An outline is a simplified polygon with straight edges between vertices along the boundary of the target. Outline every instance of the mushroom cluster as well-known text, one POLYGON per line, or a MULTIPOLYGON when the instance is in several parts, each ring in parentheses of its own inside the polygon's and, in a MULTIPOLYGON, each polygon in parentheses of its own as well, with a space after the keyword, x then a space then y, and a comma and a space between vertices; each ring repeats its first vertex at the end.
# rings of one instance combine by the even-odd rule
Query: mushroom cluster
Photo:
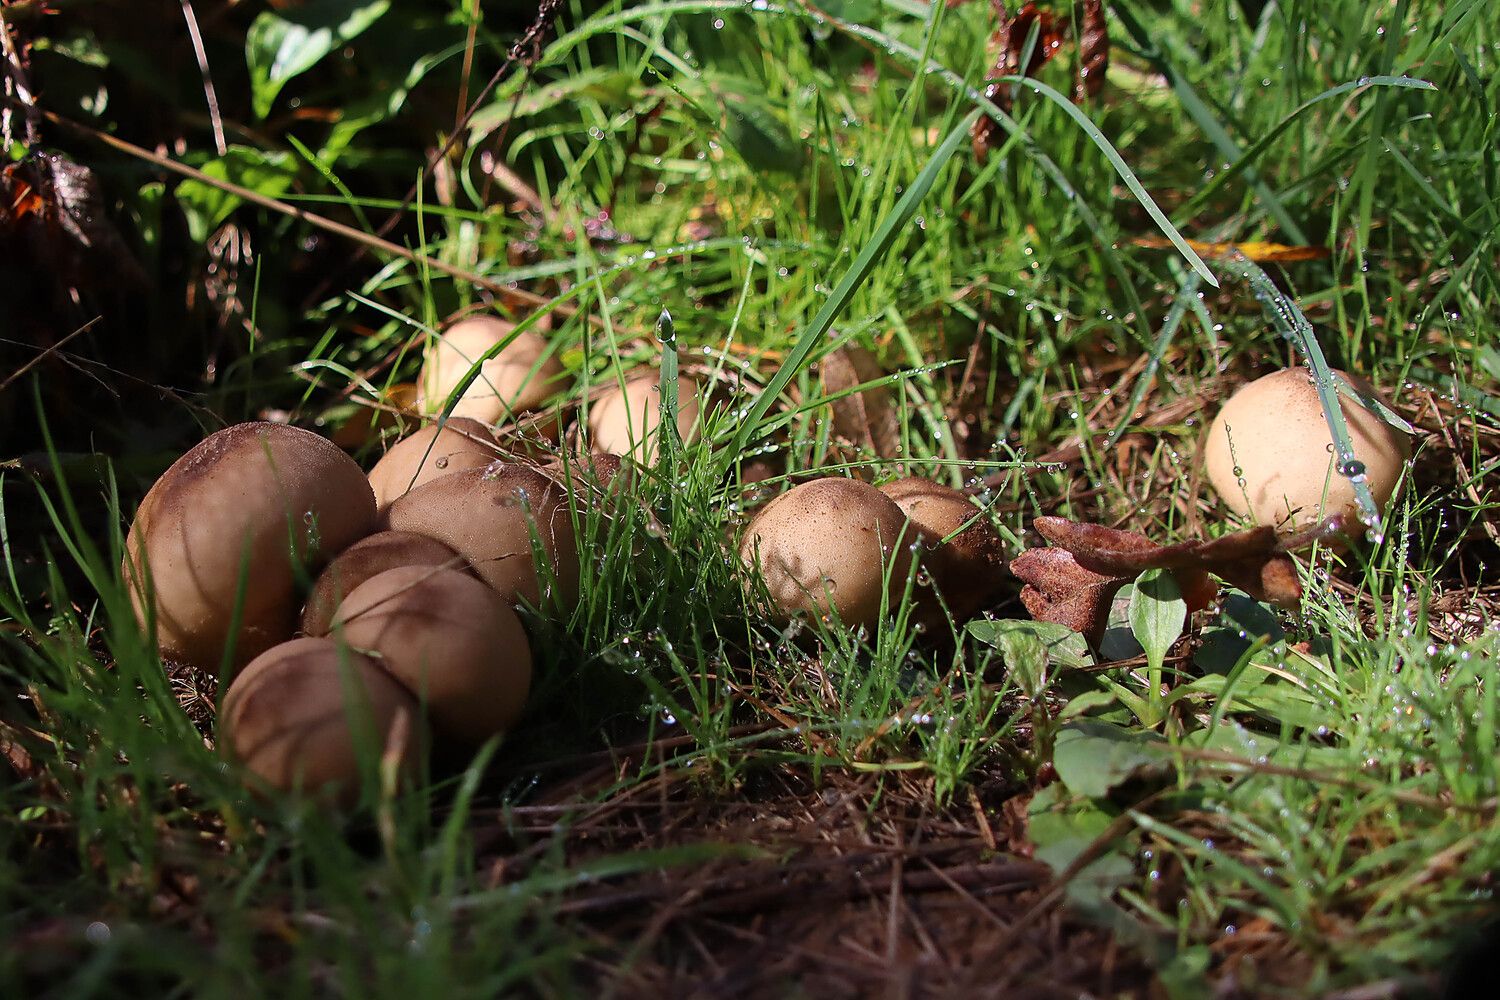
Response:
POLYGON ((916 620, 925 624, 967 620, 997 598, 1004 568, 1003 548, 998 534, 983 512, 963 493, 925 478, 907 477, 877 488, 849 478, 825 477, 801 484, 773 499, 749 523, 739 549, 744 564, 762 572, 773 616, 785 623, 802 614, 869 630, 896 608, 910 585, 930 582, 912 592, 916 620))
MULTIPOLYGON (((378 759, 412 767, 428 738, 476 746, 512 728, 521 715, 532 680, 532 653, 520 609, 566 615, 577 601, 579 567, 575 529, 580 507, 633 482, 620 456, 586 450, 559 457, 560 419, 542 408, 567 389, 563 368, 547 338, 482 315, 449 326, 425 354, 416 407, 434 418, 388 448, 367 473, 341 448, 309 431, 267 421, 239 424, 210 435, 171 466, 148 491, 128 531, 123 571, 139 624, 154 633, 164 658, 231 676, 222 701, 219 745, 265 788, 304 791, 335 802, 352 802, 364 761, 378 759)), ((606 402, 605 411, 576 437, 615 443, 637 458, 652 454, 652 416, 633 405, 606 402)), ((688 438, 697 422, 696 385, 684 379, 678 431, 688 438)), ((656 377, 633 372, 622 383, 649 396, 656 377)))
MULTIPOLYGON (((530 640, 522 613, 567 616, 579 600, 579 515, 638 484, 638 468, 658 461, 664 413, 675 413, 676 437, 689 445, 702 430, 705 387, 680 376, 675 408, 663 408, 661 378, 652 369, 627 372, 596 392, 574 429, 564 438, 560 408, 544 409, 569 391, 554 343, 491 317, 472 317, 449 327, 425 355, 417 407, 435 417, 387 449, 366 474, 343 449, 309 431, 274 423, 244 423, 213 433, 171 466, 149 490, 129 530, 123 568, 139 623, 156 635, 163 656, 231 677, 223 698, 218 744, 264 789, 299 790, 335 802, 352 803, 374 761, 385 776, 414 768, 429 740, 475 746, 513 729, 522 714, 534 672, 530 640)), ((836 476, 799 485, 767 505, 747 528, 739 550, 746 568, 764 573, 772 616, 785 622, 807 613, 855 627, 872 628, 918 582, 914 606, 919 619, 967 618, 992 600, 1002 563, 998 535, 968 496, 928 480, 908 478, 880 488, 836 476)))

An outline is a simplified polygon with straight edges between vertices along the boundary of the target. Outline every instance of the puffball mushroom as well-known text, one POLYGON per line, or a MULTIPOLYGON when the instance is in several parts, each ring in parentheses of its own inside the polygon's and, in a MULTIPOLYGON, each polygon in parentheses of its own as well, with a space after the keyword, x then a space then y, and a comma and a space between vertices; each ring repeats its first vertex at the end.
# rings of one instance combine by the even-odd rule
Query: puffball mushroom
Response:
POLYGON ((301 638, 275 646, 252 661, 229 686, 220 715, 219 744, 222 751, 269 786, 282 791, 299 791, 352 806, 359 798, 361 750, 378 755, 394 753, 403 769, 412 765, 419 754, 418 707, 410 692, 368 658, 328 638, 301 638))
MULTIPOLYGON (((449 416, 468 417, 492 426, 515 421, 516 417, 541 405, 561 387, 565 370, 545 338, 531 329, 520 333, 494 356, 481 364, 480 371, 461 396, 449 416)), ((446 400, 480 358, 511 335, 515 326, 494 316, 480 315, 464 319, 447 328, 427 349, 421 376, 419 406, 425 413, 441 412, 446 400)), ((550 440, 556 440, 558 427, 555 418, 536 423, 536 433, 550 440)))
POLYGON ((587 494, 610 494, 629 489, 634 474, 619 456, 606 453, 590 453, 574 457, 558 457, 539 467, 539 471, 565 489, 573 492, 580 483, 587 494))
MULTIPOLYGON (((1332 440, 1310 372, 1304 367, 1292 367, 1266 376, 1242 387, 1225 403, 1210 427, 1202 456, 1210 482, 1232 512, 1291 533, 1334 515, 1358 516, 1353 483, 1337 469, 1332 440)), ((1403 465, 1411 453, 1408 438, 1365 406, 1340 394, 1339 399, 1357 460, 1362 463, 1367 484, 1379 509, 1383 510, 1399 481, 1403 465)), ((1363 379, 1348 378, 1359 392, 1373 397, 1376 391, 1363 379)))
POLYGON ((369 479, 376 498, 377 511, 383 511, 397 498, 417 486, 460 469, 486 466, 497 458, 495 439, 486 426, 477 420, 461 417, 448 419, 444 425, 432 424, 417 431, 393 445, 369 472, 369 479))
MULTIPOLYGON (((919 531, 925 544, 933 547, 926 559, 933 579, 955 621, 964 622, 998 599, 1001 582, 1006 574, 1002 542, 994 527, 963 492, 922 477, 908 477, 880 486, 880 491, 894 502, 919 531), (955 532, 959 533, 945 543, 938 544, 955 532)), ((918 593, 918 604, 927 605, 929 595, 918 593)), ((938 608, 930 607, 934 617, 942 616, 938 608)))
MULTIPOLYGON (((588 409, 589 445, 594 451, 612 453, 646 465, 654 464, 658 454, 662 391, 659 371, 646 371, 627 374, 622 385, 616 382, 592 401, 588 409)), ((700 386, 691 377, 679 376, 676 427, 684 443, 695 441, 701 405, 699 400, 700 386)))
POLYGON ((299 606, 298 575, 319 566, 324 554, 340 551, 372 530, 376 519, 373 492, 358 465, 340 449, 312 432, 280 424, 254 422, 235 425, 210 435, 173 464, 148 491, 129 530, 123 570, 141 626, 153 617, 162 654, 200 667, 216 668, 230 645, 235 665, 244 663, 294 634, 299 606), (232 626, 241 589, 244 597, 237 631, 232 626))
POLYGON ((577 602, 579 571, 576 538, 566 492, 541 472, 531 467, 496 461, 485 468, 465 469, 429 482, 396 500, 383 516, 386 529, 412 532, 436 539, 466 558, 478 576, 512 605, 520 597, 536 608, 541 606, 541 578, 533 558, 532 541, 533 525, 555 585, 554 597, 564 610, 577 602))
POLYGON ((437 731, 474 746, 512 727, 521 714, 531 681, 532 663, 528 640, 517 615, 492 589, 466 573, 427 566, 405 566, 381 573, 357 587, 340 606, 333 622, 333 632, 357 650, 367 651, 425 707, 437 731))
POLYGON ((800 613, 825 615, 833 611, 846 626, 871 628, 879 621, 883 596, 889 595, 888 608, 903 594, 911 565, 911 546, 917 537, 899 506, 876 488, 851 479, 829 477, 802 484, 774 499, 753 518, 740 545, 740 556, 748 566, 761 568, 777 618, 787 622, 800 613))
POLYGON ((440 567, 467 570, 468 563, 447 546, 434 539, 410 532, 382 531, 368 536, 341 552, 319 576, 305 602, 302 619, 302 632, 309 636, 328 635, 334 615, 341 602, 367 580, 386 571, 406 566, 440 567))

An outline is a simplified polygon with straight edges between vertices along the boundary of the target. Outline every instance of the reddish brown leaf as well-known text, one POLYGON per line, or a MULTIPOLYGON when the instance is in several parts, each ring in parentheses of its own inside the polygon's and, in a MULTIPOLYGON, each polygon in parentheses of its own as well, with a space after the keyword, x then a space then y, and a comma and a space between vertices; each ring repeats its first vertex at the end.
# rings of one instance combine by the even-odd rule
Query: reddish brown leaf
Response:
MULTIPOLYGON (((847 395, 833 402, 834 430, 839 434, 883 458, 894 458, 900 453, 901 437, 899 416, 892 402, 890 386, 884 385, 847 395)), ((850 344, 833 351, 822 360, 821 369, 825 392, 832 394, 849 390, 859 385, 879 379, 885 374, 872 352, 865 348, 850 344)))
POLYGON ((1106 19, 1102 0, 1085 0, 1075 6, 1075 15, 1079 24, 1077 81, 1075 85, 1074 101, 1080 103, 1088 97, 1097 96, 1103 88, 1109 64, 1110 48, 1106 19))
POLYGON ((1258 527, 1212 539, 1162 546, 1137 533, 1056 517, 1038 517, 1033 526, 1054 547, 1026 550, 1011 563, 1011 571, 1027 585, 1021 596, 1026 607, 1038 619, 1063 624, 1097 640, 1103 630, 1111 599, 1120 587, 1147 569, 1167 569, 1174 575, 1190 612, 1203 609, 1211 603, 1219 590, 1210 573, 1260 600, 1292 608, 1301 600, 1302 591, 1296 567, 1288 552, 1342 533, 1343 519, 1332 518, 1298 535, 1281 540, 1270 527, 1258 527))
MULTIPOLYGON (((1060 51, 1070 32, 1069 21, 1029 1, 1012 16, 1007 0, 992 0, 996 26, 988 46, 996 55, 995 62, 986 76, 984 97, 1008 113, 1012 105, 1012 91, 1004 77, 1033 76, 1060 51), (1034 31, 1035 43, 1027 50, 1034 31)), ((1103 86, 1109 62, 1109 42, 1103 0, 1081 0, 1075 7, 1073 20, 1077 23, 1078 62, 1074 96, 1075 102, 1096 95, 1103 86)), ((977 161, 983 164, 996 137, 998 123, 985 115, 975 123, 972 132, 973 147, 977 161)))
MULTIPOLYGON (((1000 80, 1005 77, 1034 75, 1062 46, 1065 26, 1049 11, 1040 10, 1035 3, 1026 3, 1012 16, 1005 0, 992 0, 996 21, 996 29, 990 39, 990 48, 997 52, 996 61, 985 78, 989 81, 984 93, 986 98, 1008 113, 1012 103, 1010 87, 1000 80), (1036 41, 1023 69, 1021 62, 1034 25, 1036 29, 1036 41)), ((998 124, 986 115, 977 121, 973 130, 973 141, 976 157, 982 164, 992 144, 998 124)))
POLYGON ((1027 549, 1009 564, 1011 572, 1026 584, 1020 595, 1026 610, 1037 620, 1061 624, 1083 634, 1096 644, 1102 636, 1114 596, 1128 580, 1094 572, 1079 565, 1072 553, 1062 548, 1027 549))

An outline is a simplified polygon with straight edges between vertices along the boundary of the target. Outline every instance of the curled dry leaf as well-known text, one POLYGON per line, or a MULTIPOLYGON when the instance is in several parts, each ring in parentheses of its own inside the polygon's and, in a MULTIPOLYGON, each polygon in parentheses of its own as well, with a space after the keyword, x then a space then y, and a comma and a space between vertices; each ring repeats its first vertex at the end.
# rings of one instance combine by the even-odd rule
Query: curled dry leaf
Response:
MULTIPOLYGON (((1008 113, 1012 104, 1011 90, 1003 78, 1033 75, 1060 51, 1069 33, 1069 20, 1028 1, 1012 15, 1007 0, 992 0, 996 26, 989 42, 990 49, 996 52, 996 61, 986 76, 985 97, 1008 113), (1035 45, 1028 45, 1035 31, 1035 45)), ((1072 21, 1076 26, 1078 53, 1073 100, 1079 102, 1098 94, 1103 87, 1109 63, 1109 40, 1103 0, 1080 0, 1074 7, 1072 21)), ((982 164, 994 142, 999 123, 985 115, 975 123, 972 134, 974 153, 982 164)))
POLYGON ((1109 64, 1110 44, 1102 0, 1083 0, 1077 5, 1078 37, 1078 59, 1074 98, 1075 102, 1081 103, 1086 98, 1097 96, 1103 88, 1109 64))
POLYGON ((128 282, 145 281, 145 275, 108 217, 100 184, 91 170, 61 154, 37 152, 0 169, 0 248, 15 240, 18 255, 23 251, 37 255, 70 285, 86 284, 104 278, 128 282))
POLYGON ((1037 518, 1033 526, 1053 547, 1023 551, 1009 567, 1024 584, 1022 602, 1035 619, 1063 624, 1097 641, 1103 632, 1112 600, 1121 587, 1147 569, 1167 569, 1174 575, 1190 612, 1207 607, 1218 591, 1213 575, 1257 598, 1283 606, 1296 606, 1303 591, 1289 552, 1343 532, 1342 520, 1335 517, 1299 535, 1279 540, 1273 528, 1263 526, 1209 540, 1163 546, 1137 533, 1050 516, 1037 518))
MULTIPOLYGON (((882 458, 894 458, 899 454, 901 442, 900 421, 892 401, 890 386, 882 385, 842 397, 831 403, 836 433, 882 458)), ((831 352, 820 363, 825 392, 831 395, 883 377, 885 373, 870 350, 850 343, 831 352)))

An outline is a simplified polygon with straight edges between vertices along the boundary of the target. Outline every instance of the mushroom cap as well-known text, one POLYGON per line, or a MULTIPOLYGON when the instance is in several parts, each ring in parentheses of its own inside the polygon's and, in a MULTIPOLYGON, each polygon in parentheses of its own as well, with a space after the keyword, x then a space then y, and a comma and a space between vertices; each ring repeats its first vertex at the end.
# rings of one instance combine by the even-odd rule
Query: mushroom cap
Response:
POLYGON ((432 424, 416 431, 392 446, 371 469, 368 477, 375 496, 377 511, 384 511, 395 499, 419 485, 460 469, 486 466, 498 457, 494 438, 487 426, 476 420, 460 417, 448 419, 444 424, 432 424))
MULTIPOLYGON (((929 479, 912 476, 879 487, 920 531, 924 545, 932 547, 925 560, 954 620, 962 623, 998 599, 1006 570, 1002 540, 986 516, 962 492, 929 479), (952 533, 959 532, 946 543, 939 544, 952 533)), ((919 610, 941 619, 941 611, 928 595, 918 591, 919 610)))
POLYGON ((628 491, 632 485, 634 473, 627 463, 617 455, 596 452, 577 456, 555 458, 539 467, 539 471, 563 488, 575 493, 580 488, 588 496, 612 495, 628 491))
POLYGON ((467 563, 451 549, 437 540, 416 533, 393 531, 382 531, 368 536, 341 552, 319 576, 307 598, 302 615, 302 632, 310 637, 328 635, 335 614, 342 601, 367 580, 388 570, 406 566, 442 567, 467 571, 467 563))
POLYGON ((741 543, 740 556, 747 565, 761 567, 778 619, 786 621, 801 613, 826 614, 833 609, 845 625, 872 627, 880 620, 882 597, 889 593, 889 606, 893 606, 905 589, 912 558, 911 547, 916 538, 900 508, 876 488, 851 479, 829 477, 802 484, 774 499, 752 520, 741 543), (886 563, 891 565, 887 590, 886 563))
POLYGON ((396 751, 404 769, 413 765, 419 754, 418 710, 413 696, 368 658, 328 638, 300 638, 275 646, 252 661, 229 686, 220 715, 219 744, 224 753, 276 790, 304 792, 352 806, 359 798, 361 748, 376 754, 396 751))
MULTIPOLYGON (((1353 483, 1336 469, 1331 437, 1310 372, 1302 366, 1278 371, 1243 386, 1224 404, 1211 425, 1202 455, 1210 482, 1232 512, 1289 533, 1336 515, 1357 516, 1353 483)), ((1404 463, 1410 455, 1410 440, 1371 410, 1340 394, 1339 398, 1356 457, 1364 465, 1367 484, 1380 510, 1384 510, 1399 481, 1404 463)), ((1348 377, 1360 392, 1374 397, 1376 391, 1363 379, 1348 377)))
POLYGON ((474 746, 511 728, 521 714, 530 685, 532 662, 528 640, 517 615, 492 589, 464 572, 425 566, 405 566, 381 573, 357 587, 339 607, 333 629, 352 647, 373 654, 383 668, 417 698, 432 719, 437 731, 474 746))
MULTIPOLYGON (((491 359, 484 361, 477 376, 460 398, 449 416, 469 417, 491 426, 513 422, 520 415, 545 403, 562 385, 565 370, 544 336, 526 329, 491 359)), ((476 361, 511 334, 515 325, 490 315, 477 315, 462 320, 447 328, 426 350, 420 382, 419 408, 428 413, 440 412, 449 394, 458 386, 476 361)), ((536 432, 551 440, 557 439, 557 420, 538 421, 536 432)))
POLYGON ((235 425, 212 434, 176 461, 146 493, 129 531, 123 570, 140 623, 146 624, 148 592, 163 654, 203 668, 215 668, 232 642, 234 664, 242 664, 295 634, 299 604, 298 576, 319 566, 324 555, 338 552, 371 531, 375 523, 374 497, 361 469, 346 453, 312 432, 280 424, 254 422, 235 425), (238 632, 230 630, 243 577, 244 596, 238 632))
MULTIPOLYGON (((635 371, 625 377, 623 384, 613 383, 588 405, 588 445, 596 452, 604 452, 626 457, 644 465, 654 465, 658 454, 658 434, 661 421, 661 385, 659 371, 635 371)), ((676 424, 684 444, 692 443, 696 438, 701 407, 699 384, 688 376, 678 378, 678 408, 676 424)))
POLYGON ((557 605, 567 610, 577 603, 579 570, 575 530, 565 491, 535 468, 496 461, 485 468, 464 469, 424 484, 394 502, 384 515, 385 528, 408 531, 436 539, 467 559, 479 577, 513 605, 520 597, 536 608, 542 604, 541 582, 531 546, 533 524, 544 556, 549 558, 557 605))

